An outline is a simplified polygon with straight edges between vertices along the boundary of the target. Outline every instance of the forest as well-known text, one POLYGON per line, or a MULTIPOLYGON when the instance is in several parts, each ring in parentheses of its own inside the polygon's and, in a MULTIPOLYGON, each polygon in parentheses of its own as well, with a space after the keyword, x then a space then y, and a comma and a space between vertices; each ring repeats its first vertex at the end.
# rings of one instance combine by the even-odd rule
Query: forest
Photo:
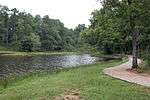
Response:
POLYGON ((25 12, 21 12, 16 8, 10 9, 6 6, 2 6, 1 4, 0 9, 0 45, 4 47, 18 51, 25 51, 29 52, 34 51, 57 51, 72 50, 79 47, 80 39, 80 31, 86 26, 82 25, 78 25, 75 29, 70 29, 66 28, 62 22, 60 20, 56 19, 52 19, 47 15, 46 15, 43 17, 39 16, 41 15, 32 16, 32 14, 25 12))

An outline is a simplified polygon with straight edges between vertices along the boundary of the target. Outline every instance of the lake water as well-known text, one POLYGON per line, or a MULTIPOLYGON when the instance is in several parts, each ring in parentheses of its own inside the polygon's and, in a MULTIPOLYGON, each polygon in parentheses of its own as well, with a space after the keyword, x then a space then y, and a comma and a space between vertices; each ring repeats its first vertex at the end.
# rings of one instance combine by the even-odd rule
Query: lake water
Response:
POLYGON ((60 55, 42 56, 0 56, 0 77, 5 77, 13 75, 17 75, 28 72, 33 71, 42 71, 40 70, 53 71, 58 69, 74 67, 82 65, 93 64, 100 60, 98 59, 100 58, 90 56, 89 54, 84 54, 80 55, 60 55))

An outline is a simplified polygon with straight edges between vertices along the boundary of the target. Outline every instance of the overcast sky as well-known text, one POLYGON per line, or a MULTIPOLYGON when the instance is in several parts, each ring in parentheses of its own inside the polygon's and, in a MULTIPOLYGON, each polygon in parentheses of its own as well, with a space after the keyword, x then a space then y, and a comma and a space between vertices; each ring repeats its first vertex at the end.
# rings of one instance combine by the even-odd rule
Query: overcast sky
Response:
POLYGON ((40 14, 41 16, 45 15, 49 15, 51 17, 49 18, 59 19, 64 23, 66 27, 71 28, 73 28, 79 24, 84 24, 88 25, 89 24, 89 20, 91 12, 94 10, 99 8, 100 6, 100 4, 94 0, 0 0, 0 4, 8 6, 10 8, 17 8, 21 11, 25 11, 34 14, 32 15, 40 14))

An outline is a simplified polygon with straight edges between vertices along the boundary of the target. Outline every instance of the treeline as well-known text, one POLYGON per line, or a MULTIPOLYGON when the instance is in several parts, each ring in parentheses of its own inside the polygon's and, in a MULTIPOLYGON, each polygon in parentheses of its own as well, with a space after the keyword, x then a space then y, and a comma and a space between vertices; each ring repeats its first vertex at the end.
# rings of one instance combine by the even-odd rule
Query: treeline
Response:
POLYGON ((150 50, 150 0, 100 0, 101 3, 103 7, 99 10, 95 10, 92 14, 92 18, 90 20, 91 23, 90 27, 83 32, 81 33, 82 39, 85 42, 96 48, 101 51, 101 50, 106 53, 108 54, 115 53, 127 53, 132 54, 130 53, 134 52, 135 55, 137 55, 139 51, 146 51, 150 50), (134 51, 131 50, 133 50, 134 47, 134 51))
POLYGON ((43 18, 39 15, 33 16, 29 13, 23 12, 21 12, 15 8, 14 9, 10 9, 6 6, 4 6, 0 5, 0 45, 6 47, 12 48, 16 50, 23 51, 44 51, 63 50, 72 50, 79 47, 80 37, 80 32, 82 30, 82 26, 86 26, 84 25, 80 25, 78 26, 74 29, 75 30, 66 28, 63 23, 59 20, 52 19, 47 15, 46 14, 43 18))

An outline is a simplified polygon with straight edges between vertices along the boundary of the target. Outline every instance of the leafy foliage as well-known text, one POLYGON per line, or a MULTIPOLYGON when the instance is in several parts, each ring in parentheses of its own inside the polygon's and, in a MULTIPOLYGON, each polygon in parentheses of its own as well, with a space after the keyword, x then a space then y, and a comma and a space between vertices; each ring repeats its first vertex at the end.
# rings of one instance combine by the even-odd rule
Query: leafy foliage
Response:
POLYGON ((7 8, 9 7, 4 6, 0 6, 0 45, 8 47, 11 47, 21 51, 35 51, 40 50, 44 51, 55 50, 72 50, 77 47, 79 47, 80 36, 79 33, 80 32, 78 28, 74 30, 66 28, 63 23, 59 20, 49 18, 48 14, 47 16, 46 14, 43 18, 39 15, 33 16, 29 13, 23 12, 19 12, 16 8, 12 9, 7 8))
POLYGON ((140 50, 144 50, 149 49, 150 45, 149 46, 150 38, 149 30, 150 24, 148 23, 150 20, 150 16, 149 18, 150 12, 149 13, 150 5, 150 1, 148 0, 100 0, 103 6, 100 10, 96 10, 92 13, 92 17, 90 20, 91 24, 90 27, 83 32, 81 34, 82 40, 92 46, 96 47, 106 53, 131 53, 132 51, 132 45, 134 37, 136 37, 138 41, 137 42, 137 48, 140 48, 140 50))

